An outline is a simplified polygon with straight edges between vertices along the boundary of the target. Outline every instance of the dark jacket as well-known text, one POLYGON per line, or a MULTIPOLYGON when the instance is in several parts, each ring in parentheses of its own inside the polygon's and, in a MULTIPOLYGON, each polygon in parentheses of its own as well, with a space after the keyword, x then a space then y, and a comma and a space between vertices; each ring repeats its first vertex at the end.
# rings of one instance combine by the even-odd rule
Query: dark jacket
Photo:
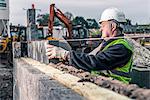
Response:
MULTIPOLYGON (((94 55, 82 54, 77 54, 75 51, 71 51, 70 54, 70 58, 69 62, 74 66, 77 68, 78 68, 88 71, 95 70, 99 71, 97 70, 110 70, 114 69, 119 66, 121 67, 125 65, 128 62, 132 55, 132 51, 131 51, 124 46, 125 45, 119 44, 115 44, 117 45, 110 46, 107 50, 103 51, 99 51, 94 57, 94 55)), ((102 46, 101 50, 111 42, 115 40, 113 39, 106 41, 103 42, 103 46, 102 46)))

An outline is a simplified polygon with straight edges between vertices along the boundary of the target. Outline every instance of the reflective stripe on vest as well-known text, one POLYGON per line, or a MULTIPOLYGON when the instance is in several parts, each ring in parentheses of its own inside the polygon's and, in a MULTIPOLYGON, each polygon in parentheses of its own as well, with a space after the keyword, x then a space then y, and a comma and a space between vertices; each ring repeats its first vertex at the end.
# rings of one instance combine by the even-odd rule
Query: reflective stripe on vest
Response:
POLYGON ((129 72, 125 72, 114 70, 110 70, 112 73, 117 75, 125 77, 130 78, 130 73, 129 72))

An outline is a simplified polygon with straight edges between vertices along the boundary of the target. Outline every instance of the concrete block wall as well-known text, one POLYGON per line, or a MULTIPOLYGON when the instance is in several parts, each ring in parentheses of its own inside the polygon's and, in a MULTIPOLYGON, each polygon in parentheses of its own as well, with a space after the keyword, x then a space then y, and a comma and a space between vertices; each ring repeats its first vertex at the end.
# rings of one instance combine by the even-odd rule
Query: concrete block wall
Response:
POLYGON ((69 50, 71 50, 71 48, 69 44, 64 42, 67 42, 65 41, 56 41, 58 40, 48 41, 44 40, 42 41, 33 41, 30 43, 28 43, 28 57, 31 57, 33 59, 41 62, 47 64, 50 62, 56 63, 55 62, 57 61, 53 60, 49 60, 47 56, 46 55, 46 44, 48 44, 49 42, 49 44, 61 47, 64 49, 69 50))
POLYGON ((84 100, 85 98, 81 96, 72 90, 66 87, 55 80, 54 80, 50 77, 45 74, 34 68, 30 65, 24 62, 19 59, 15 59, 14 62, 14 70, 13 75, 14 73, 14 77, 13 98, 15 100, 84 100))
POLYGON ((98 86, 90 82, 79 82, 80 78, 77 77, 59 70, 53 67, 56 64, 51 64, 47 65, 39 62, 30 58, 20 58, 14 60, 14 92, 13 90, 14 96, 13 100, 86 100, 84 99, 91 100, 115 100, 119 98, 122 100, 129 100, 129 98, 125 96, 119 94, 104 88, 98 86))

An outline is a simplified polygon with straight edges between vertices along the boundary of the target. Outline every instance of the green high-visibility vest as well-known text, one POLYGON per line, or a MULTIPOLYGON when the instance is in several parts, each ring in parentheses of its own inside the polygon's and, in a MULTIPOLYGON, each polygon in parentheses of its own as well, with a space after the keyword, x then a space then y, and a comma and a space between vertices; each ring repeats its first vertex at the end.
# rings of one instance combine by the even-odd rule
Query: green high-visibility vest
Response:
MULTIPOLYGON (((125 83, 129 83, 131 80, 130 75, 129 75, 131 71, 132 67, 132 61, 133 63, 132 55, 131 57, 127 64, 122 67, 119 66, 117 67, 113 70, 108 70, 104 72, 102 71, 103 72, 97 71, 93 71, 90 73, 95 74, 102 74, 113 78, 121 81, 125 83)), ((118 44, 121 44, 125 46, 125 47, 133 52, 133 48, 128 42, 126 39, 118 39, 116 40, 115 40, 109 43, 102 51, 103 51, 107 50, 110 46, 118 44)))

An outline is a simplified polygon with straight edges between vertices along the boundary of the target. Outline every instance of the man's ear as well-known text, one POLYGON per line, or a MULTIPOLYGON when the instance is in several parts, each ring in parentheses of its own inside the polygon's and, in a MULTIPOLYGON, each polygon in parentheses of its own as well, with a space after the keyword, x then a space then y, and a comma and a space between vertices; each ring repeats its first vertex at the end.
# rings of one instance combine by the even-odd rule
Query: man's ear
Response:
POLYGON ((113 22, 111 24, 112 31, 114 32, 117 28, 117 24, 113 22))

